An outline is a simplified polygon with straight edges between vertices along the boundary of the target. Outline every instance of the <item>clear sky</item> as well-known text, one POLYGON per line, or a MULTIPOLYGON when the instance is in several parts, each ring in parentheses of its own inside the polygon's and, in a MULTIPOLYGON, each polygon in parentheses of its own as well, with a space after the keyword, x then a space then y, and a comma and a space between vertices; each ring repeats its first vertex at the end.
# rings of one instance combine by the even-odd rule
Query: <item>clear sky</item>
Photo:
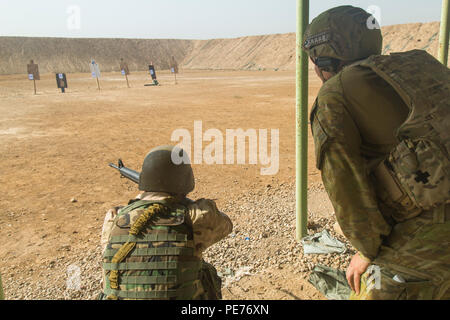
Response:
MULTIPOLYGON (((222 38, 279 33, 296 32, 296 0, 126 0, 0 0, 0 36, 84 37, 201 39, 222 38)), ((310 0, 310 13, 311 19, 326 9, 340 5, 349 4, 367 9, 375 4, 380 10, 381 26, 414 22, 440 21, 441 0, 362 0, 358 1, 310 0)))

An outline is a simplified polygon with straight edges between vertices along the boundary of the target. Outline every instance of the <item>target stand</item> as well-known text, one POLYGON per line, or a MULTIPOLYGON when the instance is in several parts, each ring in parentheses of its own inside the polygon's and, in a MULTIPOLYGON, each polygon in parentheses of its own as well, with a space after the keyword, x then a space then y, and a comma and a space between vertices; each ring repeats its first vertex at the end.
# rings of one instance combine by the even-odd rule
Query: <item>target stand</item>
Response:
POLYGON ((57 86, 60 90, 61 89, 62 94, 63 93, 65 93, 65 89, 68 87, 67 83, 66 74, 64 73, 56 73, 56 80, 57 86))
POLYGON ((40 77, 38 65, 37 63, 36 65, 32 59, 29 64, 27 66, 28 78, 29 80, 33 80, 34 89, 34 93, 36 96, 37 92, 36 85, 36 80, 40 80, 40 77))
POLYGON ((150 63, 149 68, 149 72, 152 78, 153 82, 154 83, 148 84, 144 84, 144 86, 158 86, 159 84, 158 80, 157 79, 155 69, 152 63, 151 65, 150 63))

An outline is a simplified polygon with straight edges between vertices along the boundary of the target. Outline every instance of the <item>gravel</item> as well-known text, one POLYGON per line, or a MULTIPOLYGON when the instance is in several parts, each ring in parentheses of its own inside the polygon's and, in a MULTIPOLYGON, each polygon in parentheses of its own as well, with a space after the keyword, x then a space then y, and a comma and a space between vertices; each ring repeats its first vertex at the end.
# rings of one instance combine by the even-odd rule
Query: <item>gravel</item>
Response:
MULTIPOLYGON (((205 260, 215 265, 219 273, 224 277, 227 284, 233 283, 228 278, 233 278, 236 272, 244 268, 253 274, 264 273, 267 269, 278 268, 290 268, 296 273, 309 273, 318 264, 323 264, 335 268, 343 270, 347 267, 355 251, 347 240, 336 232, 333 227, 336 221, 332 214, 327 215, 308 213, 308 236, 326 229, 334 237, 346 244, 348 251, 344 254, 315 254, 303 255, 302 245, 296 240, 295 189, 294 185, 283 185, 279 188, 274 188, 267 186, 265 190, 243 194, 242 198, 229 201, 221 210, 231 215, 234 224, 233 231, 227 238, 207 249, 204 255, 205 260)), ((309 188, 309 193, 325 192, 320 184, 309 188)))

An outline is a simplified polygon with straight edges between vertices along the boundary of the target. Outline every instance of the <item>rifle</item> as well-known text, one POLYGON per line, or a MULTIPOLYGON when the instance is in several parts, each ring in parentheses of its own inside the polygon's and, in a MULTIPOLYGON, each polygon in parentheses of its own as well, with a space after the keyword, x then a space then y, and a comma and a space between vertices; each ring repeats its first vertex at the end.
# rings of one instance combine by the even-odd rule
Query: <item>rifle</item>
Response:
POLYGON ((124 177, 132 181, 137 184, 139 184, 139 179, 140 173, 134 170, 125 167, 121 159, 118 160, 118 164, 117 166, 112 163, 109 163, 109 166, 119 171, 121 175, 121 177, 124 177))

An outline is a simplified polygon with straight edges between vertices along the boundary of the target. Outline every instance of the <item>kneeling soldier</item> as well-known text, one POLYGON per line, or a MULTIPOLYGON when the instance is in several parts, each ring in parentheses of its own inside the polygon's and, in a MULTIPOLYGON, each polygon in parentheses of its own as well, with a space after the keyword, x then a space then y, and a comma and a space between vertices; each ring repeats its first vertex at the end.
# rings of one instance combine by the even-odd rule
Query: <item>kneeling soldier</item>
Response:
POLYGON ((172 153, 176 151, 178 157, 183 155, 184 150, 170 146, 161 146, 154 149, 146 156, 139 178, 139 189, 144 191, 124 207, 112 208, 106 215, 102 233, 103 259, 103 299, 180 299, 184 300, 205 299, 221 299, 221 280, 213 266, 203 261, 202 252, 207 248, 227 236, 232 230, 232 223, 229 217, 218 210, 214 201, 206 199, 192 201, 185 196, 194 189, 195 182, 191 165, 183 163, 179 165, 173 163, 172 153))

